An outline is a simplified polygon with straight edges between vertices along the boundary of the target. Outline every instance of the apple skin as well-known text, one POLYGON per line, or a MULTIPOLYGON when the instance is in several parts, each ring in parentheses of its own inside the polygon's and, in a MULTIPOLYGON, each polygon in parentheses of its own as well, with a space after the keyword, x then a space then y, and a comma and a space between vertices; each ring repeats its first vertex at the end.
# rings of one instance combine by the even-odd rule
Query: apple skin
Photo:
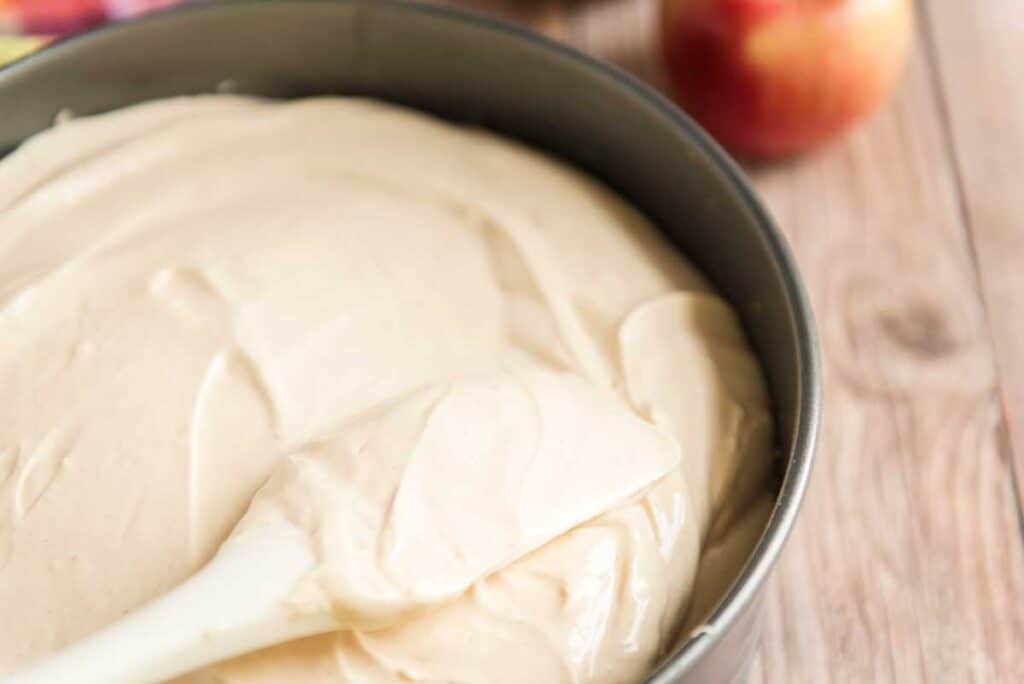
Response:
MULTIPOLYGON (((14 0, 9 3, 9 13, 13 15, 16 24, 21 32, 31 34, 61 36, 85 30, 101 24, 107 18, 107 8, 105 0, 14 0)), ((0 0, 0 5, 6 4, 0 0)))
POLYGON ((914 34, 912 0, 663 0, 662 25, 662 50, 673 93, 680 105, 730 151, 745 156, 772 158, 805 152, 842 132, 875 109, 899 82, 914 34))

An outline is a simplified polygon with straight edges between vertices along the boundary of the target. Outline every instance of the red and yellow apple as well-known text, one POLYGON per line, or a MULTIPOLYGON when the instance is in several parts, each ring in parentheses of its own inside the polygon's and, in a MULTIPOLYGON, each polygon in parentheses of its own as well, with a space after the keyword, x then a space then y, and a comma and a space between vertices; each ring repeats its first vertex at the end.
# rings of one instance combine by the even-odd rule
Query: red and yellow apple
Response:
POLYGON ((832 137, 871 112, 896 85, 905 63, 913 30, 912 0, 663 0, 662 45, 671 86, 679 104, 727 148, 743 155, 774 157, 802 152, 832 137))

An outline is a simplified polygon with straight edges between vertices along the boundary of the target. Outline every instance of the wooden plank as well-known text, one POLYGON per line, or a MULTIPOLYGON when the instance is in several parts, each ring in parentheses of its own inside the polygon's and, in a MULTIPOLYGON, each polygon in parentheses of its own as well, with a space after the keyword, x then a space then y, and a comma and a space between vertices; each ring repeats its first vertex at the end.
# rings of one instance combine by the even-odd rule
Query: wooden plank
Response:
POLYGON ((827 394, 826 419, 817 474, 800 527, 781 565, 770 607, 758 679, 763 682, 878 681, 1024 681, 1024 556, 1009 468, 999 443, 1000 417, 992 354, 960 212, 956 174, 949 155, 929 65, 920 43, 899 98, 866 128, 815 157, 791 165, 757 170, 755 180, 794 244, 815 305, 824 352, 827 394))
POLYGON ((660 2, 656 0, 607 0, 600 2, 586 2, 574 5, 566 20, 568 27, 568 41, 592 54, 600 57, 615 64, 657 88, 664 89, 666 82, 658 50, 660 17, 660 2))
POLYGON ((567 40, 565 20, 567 15, 565 0, 428 0, 431 4, 448 5, 468 9, 526 25, 537 31, 557 40, 567 40))
POLYGON ((1024 178, 1024 89, 1020 84, 1020 69, 1024 56, 1024 4, 1018 0, 977 0, 968 4, 957 0, 932 0, 922 7, 925 27, 938 69, 937 75, 954 154, 959 164, 964 217, 971 230, 997 356, 1012 452, 1016 455, 1015 466, 1019 506, 1024 510, 1024 381, 1024 316, 1024 221, 1021 208, 1021 185, 1024 178))

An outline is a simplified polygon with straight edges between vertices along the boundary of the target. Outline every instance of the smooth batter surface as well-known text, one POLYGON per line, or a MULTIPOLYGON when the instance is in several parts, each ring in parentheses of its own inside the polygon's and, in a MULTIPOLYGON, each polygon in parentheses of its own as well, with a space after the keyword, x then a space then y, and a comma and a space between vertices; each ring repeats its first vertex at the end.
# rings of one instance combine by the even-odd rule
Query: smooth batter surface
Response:
POLYGON ((644 218, 587 177, 508 141, 373 102, 329 98, 280 104, 225 95, 163 101, 61 125, 28 142, 0 164, 0 610, 0 674, 76 640, 178 584, 212 555, 282 458, 301 465, 290 484, 270 483, 258 496, 306 526, 322 560, 318 575, 295 589, 295 609, 326 603, 353 616, 353 629, 244 656, 189 678, 217 682, 637 682, 674 641, 688 604, 708 606, 721 583, 729 539, 755 537, 770 500, 762 496, 771 458, 771 421, 759 370, 730 309, 659 238, 644 218), (702 546, 713 570, 694 583, 702 546))

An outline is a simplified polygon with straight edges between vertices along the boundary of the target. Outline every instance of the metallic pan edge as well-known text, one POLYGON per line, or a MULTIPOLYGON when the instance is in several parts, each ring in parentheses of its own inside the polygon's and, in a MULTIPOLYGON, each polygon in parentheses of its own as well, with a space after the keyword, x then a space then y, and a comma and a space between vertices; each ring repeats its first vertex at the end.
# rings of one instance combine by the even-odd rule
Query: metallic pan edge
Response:
POLYGON ((757 639, 763 586, 791 530, 810 477, 820 413, 820 364, 811 310, 785 240, 734 164, 696 124, 659 94, 622 71, 516 26, 462 11, 383 0, 240 0, 179 8, 63 41, 0 70, 0 151, 48 125, 64 106, 79 114, 104 111, 154 97, 210 91, 227 81, 234 91, 280 96, 296 96, 335 92, 367 94, 425 109, 446 117, 486 126, 556 154, 605 181, 644 210, 736 306, 756 352, 764 363, 775 408, 784 475, 774 513, 750 560, 701 630, 648 679, 648 684, 736 682, 747 670, 757 639))

